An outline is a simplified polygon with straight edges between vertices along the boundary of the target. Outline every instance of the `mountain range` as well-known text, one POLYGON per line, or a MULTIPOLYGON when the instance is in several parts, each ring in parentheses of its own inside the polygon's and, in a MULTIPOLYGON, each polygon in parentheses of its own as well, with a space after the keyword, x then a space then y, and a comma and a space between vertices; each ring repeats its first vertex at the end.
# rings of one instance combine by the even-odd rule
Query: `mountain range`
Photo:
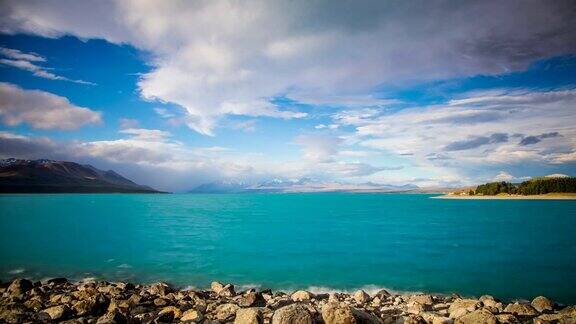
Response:
POLYGON ((73 162, 42 159, 38 160, 27 160, 11 158, 0 160, 0 192, 7 193, 156 193, 160 192, 147 186, 139 185, 111 170, 105 171, 96 168, 90 165, 84 165, 73 162))
POLYGON ((370 182, 357 184, 315 180, 310 178, 303 178, 301 179, 293 180, 273 179, 260 182, 230 181, 217 181, 203 184, 189 191, 189 193, 234 193, 257 192, 358 192, 414 192, 420 189, 418 186, 412 184, 402 185, 398 185, 378 184, 370 182))

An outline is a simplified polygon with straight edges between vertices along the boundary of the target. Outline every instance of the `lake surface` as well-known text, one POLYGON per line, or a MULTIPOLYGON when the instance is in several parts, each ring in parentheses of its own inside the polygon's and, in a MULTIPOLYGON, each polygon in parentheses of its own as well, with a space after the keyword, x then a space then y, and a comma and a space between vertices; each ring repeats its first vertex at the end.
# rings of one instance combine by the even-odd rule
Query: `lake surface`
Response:
POLYGON ((207 287, 212 280, 273 289, 350 290, 362 287, 369 290, 385 287, 393 290, 444 293, 456 292, 467 295, 491 294, 501 298, 531 298, 542 294, 566 303, 576 303, 576 201, 462 200, 431 199, 429 195, 407 194, 366 194, 324 193, 318 194, 196 194, 150 195, 114 194, 0 195, 0 278, 6 280, 16 276, 40 278, 63 276, 74 278, 95 277, 99 279, 143 282, 166 281, 181 286, 207 287))

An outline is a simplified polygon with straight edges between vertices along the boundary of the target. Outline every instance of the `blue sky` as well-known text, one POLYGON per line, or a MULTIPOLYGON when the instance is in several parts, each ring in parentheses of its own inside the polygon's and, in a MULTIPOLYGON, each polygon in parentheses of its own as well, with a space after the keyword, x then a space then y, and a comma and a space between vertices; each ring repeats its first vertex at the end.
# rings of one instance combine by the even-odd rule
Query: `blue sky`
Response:
POLYGON ((571 1, 462 2, 458 7, 440 1, 415 7, 408 3, 305 1, 221 1, 158 2, 150 1, 4 1, 0 7, 0 157, 49 158, 70 160, 119 171, 133 180, 165 190, 184 190, 215 180, 315 179, 348 183, 416 184, 423 187, 467 185, 492 180, 520 181, 535 176, 576 173, 576 61, 575 19, 571 1))

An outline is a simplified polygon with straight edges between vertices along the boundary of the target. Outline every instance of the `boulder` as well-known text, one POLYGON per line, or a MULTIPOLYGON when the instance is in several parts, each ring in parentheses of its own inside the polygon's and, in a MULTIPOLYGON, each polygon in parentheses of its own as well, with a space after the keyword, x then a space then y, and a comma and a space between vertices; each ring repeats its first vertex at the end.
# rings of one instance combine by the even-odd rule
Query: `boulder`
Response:
POLYGON ((81 300, 73 304, 72 309, 78 316, 83 316, 92 314, 93 311, 95 307, 96 302, 93 300, 88 299, 90 300, 81 300))
POLYGON ((262 324, 263 322, 263 318, 261 313, 259 309, 254 307, 255 308, 245 308, 239 309, 237 310, 234 322, 236 324, 262 324))
POLYGON ((58 321, 66 319, 70 314, 70 310, 68 306, 66 305, 57 305, 59 306, 55 306, 45 309, 39 313, 39 318, 44 321, 49 320, 58 321))
POLYGON ((223 304, 216 307, 215 312, 215 316, 219 321, 228 322, 226 321, 231 321, 234 317, 236 313, 239 308, 236 304, 228 303, 227 304, 223 304))
POLYGON ((182 317, 182 311, 178 308, 174 306, 168 306, 166 307, 165 307, 157 314, 161 315, 165 313, 172 313, 172 318, 174 319, 178 319, 182 317))
POLYGON ((517 316, 535 316, 539 315, 539 312, 530 305, 529 304, 514 303, 507 305, 506 308, 505 307, 504 312, 513 314, 517 316))
POLYGON ((274 313, 272 319, 272 324, 312 324, 313 320, 311 315, 307 308, 304 305, 296 303, 298 304, 293 304, 277 309, 274 313))
POLYGON ((127 323, 127 319, 125 315, 121 313, 118 309, 114 309, 113 311, 108 312, 97 319, 96 324, 122 324, 127 323))
POLYGON ((514 315, 510 314, 499 314, 495 316, 497 318, 499 323, 502 324, 517 324, 521 323, 519 321, 514 315))
POLYGON ((379 300, 385 300, 392 295, 387 291, 383 289, 376 293, 374 297, 377 297, 381 299, 379 300))
POLYGON ((217 294, 223 289, 224 285, 219 282, 215 281, 211 283, 211 290, 217 294))
POLYGON ((358 303, 360 304, 364 304, 370 301, 370 296, 363 290, 357 290, 353 295, 354 300, 358 303))
POLYGON ((159 296, 164 296, 169 293, 172 292, 172 289, 168 284, 160 282, 160 283, 151 284, 147 291, 152 295, 159 296))
POLYGON ((307 301, 313 298, 313 294, 307 291, 301 290, 295 292, 291 295, 291 299, 294 301, 307 301))
POLYGON ((415 302, 420 304, 423 305, 429 305, 429 306, 433 305, 434 302, 432 296, 430 295, 425 294, 422 294, 418 295, 414 295, 409 298, 409 301, 415 302))
POLYGON ((323 320, 327 324, 356 324, 356 320, 352 311, 352 308, 348 305, 343 303, 333 302, 329 302, 323 306, 321 311, 323 320))
POLYGON ((16 296, 21 295, 25 293, 33 288, 33 283, 30 281, 26 279, 16 279, 8 286, 7 291, 7 293, 11 296, 16 296))
POLYGON ((245 293, 238 301, 238 305, 242 307, 246 307, 259 306, 261 307, 266 305, 266 302, 262 296, 262 294, 258 293, 252 291, 252 292, 245 293))
POLYGON ((234 285, 230 284, 226 284, 220 291, 218 294, 218 295, 226 297, 232 297, 236 295, 234 288, 234 285))
POLYGON ((478 309, 460 317, 455 320, 455 324, 497 324, 498 321, 495 315, 488 311, 484 309, 478 309))
POLYGON ((473 311, 481 307, 482 303, 480 301, 473 299, 457 299, 453 301, 448 310, 451 318, 457 318, 465 314, 473 311))
POLYGON ((554 303, 549 299, 543 296, 538 296, 532 300, 531 304, 537 311, 541 313, 545 312, 549 312, 553 311, 554 307, 554 303))
POLYGON ((189 309, 183 313, 180 319, 181 322, 200 322, 203 318, 203 316, 201 312, 195 309, 189 309))
POLYGON ((359 309, 353 308, 352 311, 357 324, 381 324, 382 322, 379 318, 374 315, 367 312, 359 309))

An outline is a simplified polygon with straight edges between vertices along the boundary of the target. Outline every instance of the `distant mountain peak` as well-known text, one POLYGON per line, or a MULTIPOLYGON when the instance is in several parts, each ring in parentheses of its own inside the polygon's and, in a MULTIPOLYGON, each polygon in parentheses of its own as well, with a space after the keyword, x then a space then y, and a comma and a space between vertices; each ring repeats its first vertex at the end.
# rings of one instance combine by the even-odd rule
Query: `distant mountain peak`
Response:
POLYGON ((358 184, 329 181, 323 181, 310 178, 290 179, 285 179, 273 178, 273 179, 256 182, 251 182, 228 180, 221 180, 208 183, 202 184, 189 191, 191 193, 232 193, 255 192, 406 192, 419 189, 419 187, 413 184, 399 185, 379 184, 371 182, 358 184))
POLYGON ((79 164, 75 162, 44 159, 33 160, 9 158, 0 160, 0 192, 29 192, 33 193, 52 192, 68 192, 72 193, 79 192, 85 193, 94 192, 131 192, 148 193, 159 192, 149 187, 139 185, 111 170, 103 171, 92 166, 79 164))

